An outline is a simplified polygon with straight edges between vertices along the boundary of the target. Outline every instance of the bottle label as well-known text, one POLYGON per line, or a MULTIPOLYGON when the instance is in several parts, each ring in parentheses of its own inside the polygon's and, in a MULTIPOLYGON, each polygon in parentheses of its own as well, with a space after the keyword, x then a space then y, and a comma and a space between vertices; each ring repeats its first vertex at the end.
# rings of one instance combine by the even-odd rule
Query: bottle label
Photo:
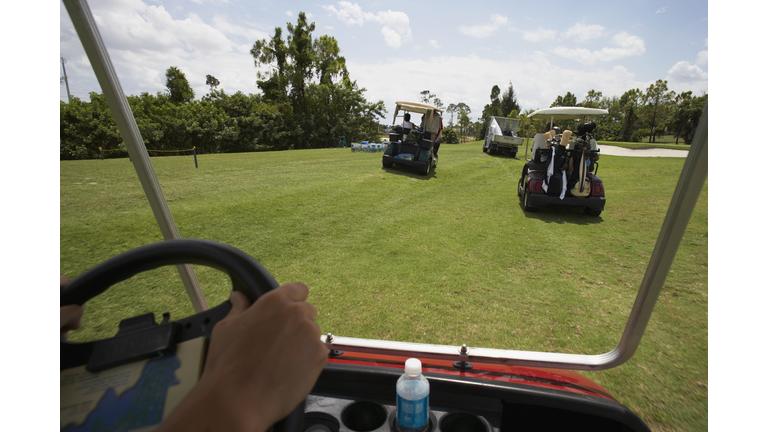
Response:
POLYGON ((419 428, 426 425, 428 421, 429 401, 429 397, 428 395, 423 398, 418 400, 408 400, 398 396, 397 399, 397 423, 404 428, 413 429, 419 428))

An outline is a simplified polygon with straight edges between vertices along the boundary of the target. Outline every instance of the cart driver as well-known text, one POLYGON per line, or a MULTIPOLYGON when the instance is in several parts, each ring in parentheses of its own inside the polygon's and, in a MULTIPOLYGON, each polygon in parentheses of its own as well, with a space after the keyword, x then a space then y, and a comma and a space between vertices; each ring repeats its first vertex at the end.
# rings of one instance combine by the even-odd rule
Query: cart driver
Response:
POLYGON ((416 125, 410 121, 411 117, 409 113, 404 114, 403 128, 405 128, 410 130, 414 130, 416 129, 416 125))
MULTIPOLYGON (((320 328, 315 322, 317 311, 314 306, 307 302, 308 288, 302 283, 289 283, 264 294, 252 305, 243 293, 234 290, 230 297, 232 308, 226 317, 215 325, 203 372, 199 381, 182 402, 158 428, 159 432, 203 430, 214 431, 253 431, 262 432, 289 414, 308 395, 318 378, 327 359, 327 349, 320 338, 320 328)), ((83 309, 80 305, 61 307, 61 337, 65 340, 67 331, 79 328, 83 309)), ((69 282, 67 277, 61 276, 60 287, 69 282)))

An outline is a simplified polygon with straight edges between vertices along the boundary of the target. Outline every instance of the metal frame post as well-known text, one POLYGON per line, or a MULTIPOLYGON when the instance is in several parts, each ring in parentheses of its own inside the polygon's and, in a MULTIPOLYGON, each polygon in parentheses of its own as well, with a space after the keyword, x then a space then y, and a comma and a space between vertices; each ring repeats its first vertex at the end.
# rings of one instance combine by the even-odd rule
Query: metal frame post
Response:
MULTIPOLYGON (((125 144, 164 239, 177 239, 181 238, 155 173, 135 119, 123 91, 88 5, 85 0, 63 0, 67 10, 101 87, 125 144)), ((208 306, 191 265, 186 264, 176 266, 196 312, 207 310, 208 306)))

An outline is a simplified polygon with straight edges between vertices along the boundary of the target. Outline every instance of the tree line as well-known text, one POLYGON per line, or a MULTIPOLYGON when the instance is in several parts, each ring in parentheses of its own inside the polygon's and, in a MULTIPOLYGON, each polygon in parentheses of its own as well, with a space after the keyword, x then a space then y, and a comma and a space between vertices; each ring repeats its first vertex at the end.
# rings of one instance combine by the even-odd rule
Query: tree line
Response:
MULTIPOLYGON (((305 14, 300 12, 296 25, 288 23, 285 39, 282 28, 276 27, 272 38, 256 41, 250 51, 255 67, 268 66, 268 72, 258 72, 256 84, 262 94, 227 93, 216 88, 222 84, 212 75, 206 75, 206 85, 210 86, 210 92, 197 101, 185 74, 173 65, 166 70, 166 91, 154 94, 144 93, 127 97, 146 147, 157 150, 177 150, 195 147, 199 153, 229 153, 331 147, 336 145, 338 137, 344 136, 347 142, 360 141, 377 141, 380 135, 378 119, 386 114, 383 101, 369 102, 364 97, 365 90, 349 77, 346 62, 334 37, 312 37, 316 24, 307 22, 305 14)), ((68 103, 60 103, 60 159, 90 159, 99 157, 99 147, 106 149, 125 148, 103 94, 90 92, 90 103, 73 96, 68 103)))
MULTIPOLYGON (((336 39, 326 36, 312 37, 316 24, 307 22, 305 14, 300 12, 296 25, 288 22, 285 38, 281 27, 276 27, 273 37, 256 41, 250 51, 256 68, 267 66, 266 72, 257 72, 256 85, 262 94, 227 93, 217 89, 221 84, 213 75, 205 76, 210 92, 197 101, 184 73, 173 65, 166 70, 166 91, 154 94, 144 93, 127 97, 146 147, 155 150, 177 150, 195 147, 199 153, 229 153, 331 147, 336 145, 338 137, 345 136, 346 142, 379 141, 381 130, 377 120, 387 113, 383 101, 369 102, 363 97, 366 90, 351 79, 336 39)), ((688 91, 678 94, 668 89, 667 81, 659 79, 645 90, 631 89, 620 96, 604 97, 601 91, 590 90, 581 102, 570 92, 556 98, 550 106, 580 106, 607 109, 609 114, 598 119, 597 139, 610 141, 639 142, 647 136, 649 144, 661 135, 672 135, 689 145, 709 95, 697 96, 688 91)), ((103 94, 91 92, 89 103, 74 97, 60 104, 60 159, 90 159, 99 157, 99 149, 121 149, 125 148, 103 94)), ((518 103, 513 85, 510 81, 504 92, 497 84, 491 88, 490 99, 475 122, 471 120, 472 109, 464 102, 452 103, 445 107, 440 99, 428 90, 420 92, 420 100, 445 110, 448 123, 443 133, 443 142, 457 143, 468 135, 482 141, 486 133, 490 116, 520 118, 519 135, 546 131, 550 125, 543 121, 528 122, 527 117, 534 109, 523 110, 518 103)), ((560 128, 575 130, 576 124, 561 121, 560 128)), ((124 156, 118 152, 109 154, 124 156)))
MULTIPOLYGON (((630 89, 620 96, 604 97, 601 91, 589 90, 583 101, 578 102, 577 97, 571 92, 558 96, 549 107, 566 106, 578 106, 605 109, 610 113, 595 120, 598 125, 596 135, 599 140, 629 142, 640 142, 647 138, 649 143, 655 142, 658 136, 673 135, 676 144, 682 142, 690 144, 708 97, 707 93, 697 96, 688 91, 677 93, 668 89, 667 81, 659 79, 644 91, 637 89, 630 89)), ((483 140, 487 132, 489 117, 496 116, 520 119, 517 133, 521 136, 549 130, 550 123, 539 119, 529 123, 528 117, 535 109, 522 110, 517 101, 517 96, 511 82, 503 92, 497 84, 492 87, 490 95, 490 103, 485 105, 478 119, 472 122, 468 115, 472 111, 465 103, 451 104, 445 109, 448 124, 443 134, 445 142, 458 143, 465 132, 471 134, 475 140, 483 140), (460 128, 458 134, 454 127, 460 128), (457 123, 453 123, 456 116, 457 123)), ((561 128, 575 130, 576 126, 575 121, 561 121, 554 124, 561 128)), ((421 99, 426 102, 441 100, 426 90, 431 99, 421 99)))

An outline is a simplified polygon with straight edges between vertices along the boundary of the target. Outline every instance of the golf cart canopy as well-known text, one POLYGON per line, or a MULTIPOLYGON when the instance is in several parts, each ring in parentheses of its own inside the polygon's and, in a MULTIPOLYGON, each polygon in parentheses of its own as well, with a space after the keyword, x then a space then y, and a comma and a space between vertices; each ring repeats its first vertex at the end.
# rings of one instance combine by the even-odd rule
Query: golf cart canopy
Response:
POLYGON ((439 108, 428 104, 417 102, 408 102, 398 101, 397 100, 393 123, 395 121, 400 110, 413 113, 427 114, 435 111, 441 114, 442 110, 439 108))
POLYGON ((397 118, 400 111, 411 113, 424 114, 424 130, 428 132, 439 133, 442 128, 441 117, 442 109, 425 103, 397 101, 393 119, 393 124, 397 124, 397 118))
POLYGON ((588 117, 600 116, 609 114, 608 110, 603 109, 580 107, 555 107, 538 110, 528 115, 529 119, 557 120, 578 119, 588 117))

